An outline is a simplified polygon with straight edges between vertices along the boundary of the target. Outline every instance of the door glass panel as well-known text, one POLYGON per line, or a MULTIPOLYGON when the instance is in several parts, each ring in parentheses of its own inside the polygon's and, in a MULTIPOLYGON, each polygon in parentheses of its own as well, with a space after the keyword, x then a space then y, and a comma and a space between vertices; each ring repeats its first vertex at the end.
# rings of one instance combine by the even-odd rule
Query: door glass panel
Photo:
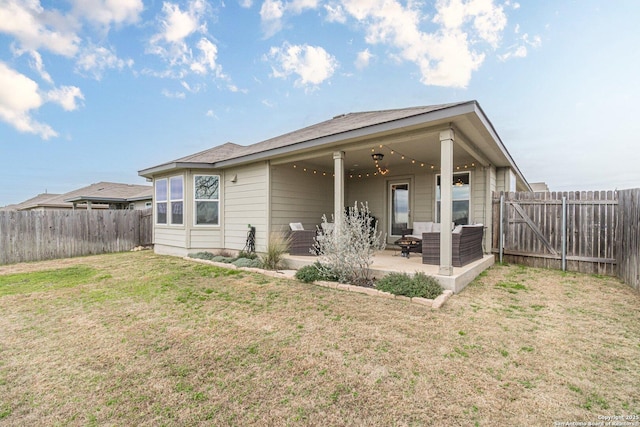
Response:
POLYGON ((391 184, 391 235, 399 236, 402 235, 402 231, 408 227, 409 207, 409 184, 403 183, 405 184, 391 184))

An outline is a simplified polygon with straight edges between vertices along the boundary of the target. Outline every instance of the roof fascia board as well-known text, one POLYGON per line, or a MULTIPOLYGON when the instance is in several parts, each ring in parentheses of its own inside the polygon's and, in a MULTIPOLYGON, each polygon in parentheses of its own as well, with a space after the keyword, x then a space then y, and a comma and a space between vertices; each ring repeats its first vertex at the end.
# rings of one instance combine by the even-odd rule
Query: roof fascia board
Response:
POLYGON ((511 166, 514 170, 525 186, 529 191, 533 191, 530 185, 526 179, 513 159, 498 135, 494 127, 482 109, 478 104, 475 104, 475 112, 477 116, 482 123, 496 143, 496 144, 503 154, 508 160, 511 166))
POLYGON ((377 134, 396 130, 417 125, 423 125, 428 123, 447 119, 472 112, 474 112, 475 101, 471 101, 466 103, 392 121, 369 126, 296 143, 289 145, 244 156, 215 163, 216 166, 221 168, 234 165, 241 163, 246 163, 286 154, 302 150, 308 150, 340 142, 345 142, 351 139, 364 138, 377 134))
POLYGON ((185 169, 215 169, 216 167, 211 163, 204 163, 200 162, 196 163, 186 162, 172 162, 166 164, 153 167, 141 170, 138 173, 138 175, 146 178, 151 178, 155 175, 160 173, 167 172, 174 170, 185 169))
POLYGON ((64 199, 65 202, 86 202, 99 203, 103 202, 108 203, 122 203, 127 202, 127 198, 115 198, 99 197, 83 196, 79 196, 74 198, 64 199))

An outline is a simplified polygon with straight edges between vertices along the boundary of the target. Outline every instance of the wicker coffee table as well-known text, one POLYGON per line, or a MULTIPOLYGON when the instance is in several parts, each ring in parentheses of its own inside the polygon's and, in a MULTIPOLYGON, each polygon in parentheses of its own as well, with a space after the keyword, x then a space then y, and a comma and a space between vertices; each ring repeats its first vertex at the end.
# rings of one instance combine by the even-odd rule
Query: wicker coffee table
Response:
POLYGON ((422 244, 422 240, 418 239, 403 237, 393 243, 401 248, 401 256, 409 259, 411 250, 420 247, 422 244))

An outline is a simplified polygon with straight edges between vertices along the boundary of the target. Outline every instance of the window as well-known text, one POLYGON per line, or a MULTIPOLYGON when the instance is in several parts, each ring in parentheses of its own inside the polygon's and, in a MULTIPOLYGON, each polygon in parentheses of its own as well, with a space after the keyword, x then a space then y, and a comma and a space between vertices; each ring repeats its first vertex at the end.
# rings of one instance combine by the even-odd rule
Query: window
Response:
POLYGON ((155 181, 155 192, 156 214, 156 224, 167 224, 167 179, 161 179, 155 181))
POLYGON ((156 224, 160 224, 183 225, 183 199, 184 189, 182 176, 168 178, 164 178, 155 181, 156 224))
MULTIPOLYGON (((469 224, 470 202, 470 174, 467 172, 463 173, 457 173, 453 175, 452 211, 452 220, 457 225, 464 225, 469 224)), ((440 222, 441 193, 440 188, 440 175, 437 176, 436 199, 436 214, 437 222, 440 222)))
POLYGON ((195 221, 195 225, 219 225, 219 176, 215 175, 195 175, 194 180, 195 221))
POLYGON ((171 215, 171 219, 170 223, 173 225, 183 225, 183 176, 178 176, 176 177, 171 177, 169 181, 170 183, 170 197, 171 215))

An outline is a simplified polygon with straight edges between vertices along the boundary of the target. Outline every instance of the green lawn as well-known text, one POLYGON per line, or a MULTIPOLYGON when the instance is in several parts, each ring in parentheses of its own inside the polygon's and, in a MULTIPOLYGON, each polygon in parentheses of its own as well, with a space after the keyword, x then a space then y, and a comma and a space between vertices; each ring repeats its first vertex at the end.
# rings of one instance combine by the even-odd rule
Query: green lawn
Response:
POLYGON ((640 415, 640 294, 615 279, 514 266, 495 266, 437 311, 410 303, 336 290, 235 270, 229 270, 158 255, 146 251, 5 266, 0 266, 0 425, 18 426, 33 425, 244 425, 403 426, 442 425, 543 425, 571 421, 600 422, 599 416, 640 415))

